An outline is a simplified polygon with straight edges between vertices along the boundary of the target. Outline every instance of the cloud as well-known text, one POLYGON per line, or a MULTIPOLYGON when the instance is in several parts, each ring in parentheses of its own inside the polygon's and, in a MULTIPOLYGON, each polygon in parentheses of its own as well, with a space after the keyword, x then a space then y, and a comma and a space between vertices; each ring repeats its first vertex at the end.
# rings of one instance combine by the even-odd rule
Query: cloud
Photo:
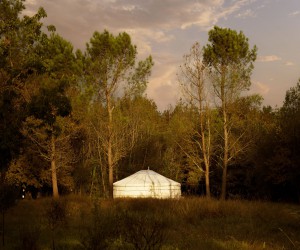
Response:
POLYGON ((52 24, 56 26, 58 33, 62 34, 66 39, 72 41, 75 47, 83 49, 95 30, 102 31, 106 29, 114 33, 126 31, 131 35, 139 50, 146 52, 151 51, 154 43, 168 43, 175 39, 171 33, 175 30, 182 29, 187 29, 192 26, 196 26, 203 30, 207 30, 217 23, 219 19, 225 18, 256 0, 238 0, 234 1, 214 0, 154 0, 150 1, 130 0, 66 0, 62 1, 58 0, 46 1, 28 0, 25 2, 26 8, 26 15, 33 15, 42 4, 49 16, 44 20, 45 25, 52 24))
POLYGON ((24 15, 31 16, 35 14, 37 9, 36 7, 38 4, 37 5, 37 0, 27 0, 25 3, 26 8, 23 12, 24 15))
POLYGON ((251 17, 255 17, 256 15, 253 10, 249 9, 246 10, 242 12, 237 14, 236 17, 239 18, 245 19, 246 18, 251 17))
POLYGON ((291 13, 290 12, 289 16, 296 16, 300 14, 300 11, 295 11, 291 13))
POLYGON ((26 3, 26 5, 37 5, 38 0, 27 0, 26 3))
POLYGON ((214 0, 163 0, 142 1, 138 0, 66 0, 62 1, 58 0, 47 1, 29 0, 25 2, 26 8, 26 15, 33 15, 42 4, 49 16, 44 21, 45 25, 53 24, 57 27, 57 31, 73 43, 76 48, 84 48, 85 44, 95 30, 101 31, 107 29, 112 32, 128 31, 138 42, 144 50, 152 43, 167 43, 173 40, 174 36, 170 34, 172 31, 180 29, 187 29, 192 26, 196 26, 203 30, 207 30, 217 23, 219 19, 226 18, 243 7, 251 3, 256 0, 238 0, 234 1, 214 0))
MULTIPOLYGON (((257 61, 260 62, 271 62, 282 61, 282 58, 278 56, 274 55, 269 55, 265 56, 262 56, 258 57, 257 61)), ((288 61, 283 61, 282 63, 286 66, 294 66, 295 64, 294 62, 288 61)))
POLYGON ((180 94, 179 87, 177 83, 177 75, 179 62, 177 58, 173 55, 166 53, 162 53, 158 54, 154 54, 154 58, 155 62, 152 76, 149 82, 147 90, 147 96, 155 101, 159 110, 163 110, 170 104, 174 105, 178 99, 180 94))
POLYGON ((262 83, 258 81, 254 81, 256 82, 253 82, 251 89, 252 89, 252 92, 257 93, 263 95, 265 95, 269 93, 270 89, 270 87, 266 84, 262 83))
POLYGON ((268 55, 266 56, 259 56, 257 61, 260 62, 271 62, 283 60, 281 58, 275 55, 268 55))
POLYGON ((290 61, 286 61, 285 64, 287 66, 294 66, 295 64, 294 63, 290 61))
MULTIPOLYGON (((120 28, 127 29, 158 29, 168 30, 180 28, 184 29, 194 25, 204 28, 210 27, 215 24, 221 18, 225 18, 240 9, 242 7, 254 1, 252 0, 241 0, 233 1, 226 5, 224 0, 163 0, 144 1, 136 0, 88 0, 84 1, 80 0, 66 0, 62 1, 56 0, 50 1, 43 1, 42 4, 49 14, 49 18, 53 19, 55 22, 60 23, 60 21, 71 22, 79 25, 79 27, 93 28, 100 27, 108 27, 111 29, 116 29, 120 28), (55 18, 51 17, 51 15, 55 15, 55 18), (85 20, 84 24, 81 20, 85 20)), ((36 0, 29 0, 27 6, 31 9, 41 3, 36 0)))
MULTIPOLYGON (((206 8, 202 6, 200 11, 202 12, 198 13, 194 11, 199 16, 193 18, 192 21, 182 24, 181 28, 185 28, 190 26, 193 25, 199 26, 205 28, 209 28, 213 25, 214 25, 221 19, 227 19, 229 16, 238 11, 243 7, 257 1, 258 0, 243 0, 231 1, 230 4, 226 5, 224 4, 227 2, 219 0, 221 1, 211 1, 211 4, 206 6, 206 8)), ((240 17, 253 16, 254 12, 249 9, 237 15, 240 15, 240 17)))

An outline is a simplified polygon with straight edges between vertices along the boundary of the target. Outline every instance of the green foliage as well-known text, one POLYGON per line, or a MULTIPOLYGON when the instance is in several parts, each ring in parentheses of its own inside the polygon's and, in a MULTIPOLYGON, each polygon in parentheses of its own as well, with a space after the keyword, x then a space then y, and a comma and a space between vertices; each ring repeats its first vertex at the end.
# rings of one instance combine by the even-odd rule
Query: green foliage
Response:
POLYGON ((50 88, 42 88, 37 96, 33 96, 29 108, 29 112, 37 118, 43 120, 44 123, 51 126, 55 126, 54 125, 58 116, 64 117, 69 115, 71 112, 71 106, 70 101, 68 97, 64 95, 65 87, 61 85, 57 86, 50 88))
POLYGON ((135 68, 134 73, 130 76, 129 77, 128 82, 128 86, 125 87, 126 94, 132 97, 133 98, 142 97, 146 90, 149 76, 150 76, 152 67, 153 67, 154 63, 151 56, 149 56, 146 60, 138 62, 138 66, 135 68))
POLYGON ((166 143, 166 150, 163 159, 166 167, 165 174, 176 180, 180 182, 184 185, 196 184, 197 187, 199 179, 203 176, 200 172, 197 166, 193 160, 191 144, 189 142, 189 138, 191 138, 196 128, 196 123, 195 114, 194 110, 183 103, 179 102, 172 111, 172 109, 165 112, 164 116, 167 120, 167 123, 164 135, 166 143), (193 180, 192 183, 188 181, 193 180), (197 178, 190 178, 195 177, 197 178))
POLYGON ((29 70, 33 70, 35 65, 33 59, 37 59, 35 51, 36 47, 36 43, 39 39, 42 32, 41 31, 42 23, 39 21, 46 16, 46 12, 41 7, 35 15, 31 17, 25 16, 20 18, 21 11, 25 8, 22 1, 9 1, 5 0, 0 2, 0 11, 1 15, 0 30, 1 37, 0 44, 0 64, 2 69, 6 69, 15 79, 27 77, 29 70))
POLYGON ((130 36, 124 32, 115 36, 106 30, 103 33, 95 32, 87 45, 85 62, 86 71, 90 74, 87 79, 95 84, 95 94, 100 90, 101 94, 100 98, 103 98, 105 94, 114 95, 119 85, 125 81, 124 87, 127 93, 132 96, 141 96, 146 90, 148 79, 151 73, 151 69, 153 65, 153 61, 151 55, 143 61, 139 61, 135 67, 137 52, 136 46, 132 44, 130 36))
POLYGON ((43 186, 43 184, 51 184, 47 182, 43 176, 44 171, 48 172, 47 167, 45 170, 45 161, 39 157, 35 157, 35 152, 32 152, 32 149, 29 149, 26 155, 24 154, 20 156, 16 159, 12 160, 9 166, 9 168, 6 174, 6 177, 9 183, 16 186, 20 188, 25 184, 32 187, 39 188, 43 186))
POLYGON ((216 26, 211 30, 209 32, 209 43, 204 47, 203 56, 204 63, 219 76, 212 82, 215 87, 215 92, 217 96, 227 103, 231 95, 232 97, 244 90, 249 88, 251 83, 250 78, 253 68, 253 63, 256 59, 256 54, 257 50, 256 46, 250 51, 248 39, 242 32, 237 33, 236 31, 226 28, 221 28, 216 26), (220 83, 225 88, 223 93, 221 93, 221 89, 217 90, 220 83), (223 80, 217 80, 217 78, 221 79, 223 80), (224 99, 225 95, 227 99, 224 99))
POLYGON ((286 97, 282 108, 276 111, 273 111, 273 126, 266 132, 268 136, 266 142, 265 148, 264 149, 266 153, 262 158, 264 163, 262 167, 268 171, 262 171, 258 174, 267 180, 268 187, 264 189, 266 194, 275 200, 282 199, 286 199, 292 201, 299 201, 300 193, 300 188, 299 184, 300 176, 300 171, 299 167, 300 159, 299 157, 300 153, 299 149, 300 147, 299 141, 300 135, 300 131, 299 127, 300 123, 299 117, 300 103, 299 101, 300 85, 298 80, 297 85, 286 92, 286 97))
POLYGON ((286 92, 285 100, 282 107, 280 111, 280 117, 283 135, 286 143, 291 145, 291 149, 294 155, 299 154, 300 142, 300 86, 300 78, 296 85, 286 92))
POLYGON ((71 44, 55 33, 51 33, 49 38, 44 38, 41 45, 42 51, 40 52, 43 59, 42 63, 44 70, 42 79, 42 84, 40 85, 40 89, 37 94, 32 96, 29 108, 30 114, 35 116, 36 118, 41 119, 47 124, 53 126, 57 116, 65 117, 71 113, 71 106, 70 99, 66 96, 66 91, 73 79, 74 73, 75 57, 73 53, 73 48, 71 44))
POLYGON ((110 94, 115 91, 116 85, 124 77, 127 72, 127 70, 134 66, 136 54, 137 54, 136 47, 131 44, 130 36, 126 33, 121 33, 116 37, 111 34, 106 30, 103 33, 95 32, 87 45, 87 54, 89 66, 92 74, 95 79, 97 85, 103 90, 108 89, 110 94))
POLYGON ((0 91, 0 111, 1 109, 0 116, 0 163, 1 167, 0 168, 2 171, 6 170, 10 161, 14 156, 18 154, 20 150, 20 146, 22 138, 21 134, 19 131, 24 114, 22 109, 18 102, 18 98, 15 94, 8 91, 0 91))
POLYGON ((40 20, 46 16, 45 11, 41 8, 36 14, 31 17, 20 15, 24 7, 23 1, 11 1, 5 0, 0 2, 0 92, 0 108, 1 112, 0 119, 0 155, 1 169, 6 169, 9 162, 14 156, 18 154, 21 146, 22 137, 19 131, 22 121, 26 115, 26 103, 29 99, 28 92, 32 85, 29 81, 32 80, 34 72, 39 70, 41 63, 37 52, 38 44, 41 38, 42 34, 41 30, 42 24, 40 20))
POLYGON ((74 69, 76 66, 75 61, 75 57, 73 53, 73 47, 71 43, 67 41, 59 35, 53 32, 52 32, 49 37, 44 39, 42 45, 42 49, 41 53, 43 57, 43 66, 46 73, 48 73, 51 78, 57 80, 65 80, 66 82, 68 75, 70 79, 70 77, 74 76, 74 69))
POLYGON ((208 41, 211 43, 204 48, 204 56, 205 62, 209 65, 214 65, 215 68, 218 64, 222 65, 239 64, 242 62, 250 62, 256 60, 256 47, 251 51, 249 51, 249 47, 248 38, 240 31, 238 34, 236 31, 226 28, 221 28, 216 26, 208 32, 209 37, 208 41))
POLYGON ((121 166, 119 178, 128 176, 128 174, 146 167, 156 167, 160 161, 159 157, 162 145, 161 142, 162 139, 158 130, 161 121, 159 113, 154 102, 144 97, 138 97, 132 98, 126 95, 119 102, 118 109, 114 112, 119 115, 114 118, 117 119, 121 119, 121 125, 127 124, 126 127, 125 134, 122 136, 126 138, 125 144, 128 150, 128 154, 120 161, 119 166, 121 166), (124 170, 123 166, 128 166, 124 170))

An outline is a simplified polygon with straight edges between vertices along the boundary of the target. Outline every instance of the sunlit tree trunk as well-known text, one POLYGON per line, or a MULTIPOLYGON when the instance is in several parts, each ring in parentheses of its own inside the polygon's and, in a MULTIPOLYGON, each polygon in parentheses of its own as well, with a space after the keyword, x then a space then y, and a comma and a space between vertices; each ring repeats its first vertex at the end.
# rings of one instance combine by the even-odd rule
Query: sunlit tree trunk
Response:
POLYGON ((223 112, 223 128, 224 144, 223 166, 222 181, 221 194, 221 198, 223 201, 226 197, 227 181, 228 157, 229 153, 228 137, 227 118, 226 112, 224 110, 223 112))
POLYGON ((57 177, 55 154, 56 155, 55 138, 53 134, 52 133, 51 138, 51 172, 52 182, 53 196, 56 200, 59 196, 58 188, 57 177))
POLYGON ((203 160, 205 167, 205 185, 206 197, 210 198, 211 197, 210 190, 210 162, 211 150, 210 152, 211 145, 211 141, 210 114, 210 110, 207 99, 206 101, 203 87, 204 89, 204 78, 203 73, 205 72, 201 72, 201 78, 202 80, 201 87, 198 92, 199 97, 199 110, 201 142, 202 146, 201 147, 203 160), (202 103, 204 102, 205 104, 202 103))
POLYGON ((204 165, 205 163, 205 177, 206 197, 210 198, 211 197, 210 188, 210 159, 211 151, 210 153, 211 141, 210 122, 209 118, 208 118, 207 122, 208 126, 207 130, 207 136, 205 136, 204 129, 203 118, 201 118, 201 139, 203 155, 204 165))
POLYGON ((113 133, 113 127, 112 129, 113 124, 112 111, 110 94, 107 90, 106 95, 106 101, 108 117, 107 132, 108 132, 107 145, 107 159, 108 163, 109 183, 109 197, 112 198, 113 198, 113 178, 114 174, 113 157, 112 147, 113 133))
POLYGON ((223 168, 222 175, 221 196, 220 198, 223 200, 226 198, 227 175, 228 161, 229 148, 228 139, 228 129, 227 108, 227 103, 225 91, 226 77, 226 71, 225 67, 222 67, 221 83, 220 88, 222 110, 223 130, 223 162, 222 166, 223 168))

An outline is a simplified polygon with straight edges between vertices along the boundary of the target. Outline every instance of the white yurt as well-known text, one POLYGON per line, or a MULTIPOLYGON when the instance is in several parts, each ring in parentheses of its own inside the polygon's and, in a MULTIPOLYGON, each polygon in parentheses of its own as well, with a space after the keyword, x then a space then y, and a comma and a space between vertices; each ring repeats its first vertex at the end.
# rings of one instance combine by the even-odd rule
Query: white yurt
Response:
POLYGON ((154 171, 147 169, 149 170, 143 170, 136 172, 136 173, 116 182, 113 185, 113 197, 116 198, 126 198, 124 197, 133 198, 179 198, 181 195, 181 184, 161 175, 154 171))

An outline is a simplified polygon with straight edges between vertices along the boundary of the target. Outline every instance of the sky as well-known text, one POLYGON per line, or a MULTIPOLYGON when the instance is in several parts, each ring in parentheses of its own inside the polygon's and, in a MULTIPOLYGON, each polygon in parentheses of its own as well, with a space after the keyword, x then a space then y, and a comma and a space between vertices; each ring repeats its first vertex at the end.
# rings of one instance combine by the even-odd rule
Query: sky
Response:
POLYGON ((84 49, 95 31, 101 32, 106 29, 115 35, 125 31, 131 36, 133 44, 137 45, 139 59, 144 59, 151 54, 155 62, 147 89, 147 96, 155 101, 160 111, 175 106, 181 95, 177 79, 178 68, 183 62, 183 56, 188 53, 194 43, 198 42, 203 46, 207 44, 208 32, 214 25, 243 32, 249 39, 250 48, 256 45, 258 49, 258 56, 254 66, 251 89, 248 94, 257 93, 263 96, 264 100, 263 104, 281 108, 285 97, 286 91, 295 86, 300 76, 300 0, 295 0, 27 0, 25 14, 32 15, 41 7, 45 9, 48 16, 43 21, 44 25, 55 24, 58 33, 73 44, 75 49, 84 49))

